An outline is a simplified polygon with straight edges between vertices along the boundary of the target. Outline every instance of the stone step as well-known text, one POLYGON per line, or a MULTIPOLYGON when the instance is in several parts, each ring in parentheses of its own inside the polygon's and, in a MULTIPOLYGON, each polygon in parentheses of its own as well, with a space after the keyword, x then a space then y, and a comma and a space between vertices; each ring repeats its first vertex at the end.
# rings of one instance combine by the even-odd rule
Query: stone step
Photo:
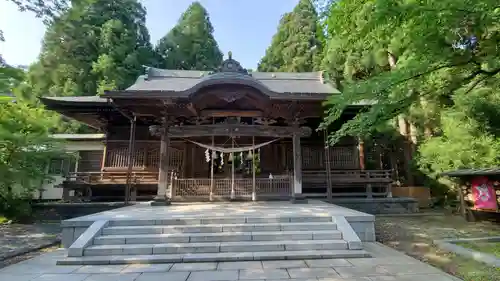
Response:
POLYGON ((127 235, 150 234, 186 233, 207 233, 230 232, 254 232, 277 231, 324 230, 337 230, 336 224, 332 222, 308 222, 294 223, 290 222, 288 223, 253 223, 231 224, 216 224, 182 225, 153 225, 131 226, 113 226, 104 228, 102 235, 127 235))
POLYGON ((331 250, 346 250, 348 247, 346 241, 340 240, 294 240, 290 241, 251 241, 229 242, 190 243, 143 244, 104 245, 94 245, 84 249, 84 256, 98 256, 121 255, 140 255, 163 254, 177 254, 200 253, 209 253, 230 252, 234 253, 247 252, 264 252, 287 251, 331 250))
POLYGON ((258 241, 296 240, 331 240, 342 239, 342 233, 337 230, 320 230, 318 231, 275 231, 253 232, 229 232, 207 233, 180 233, 158 234, 121 235, 108 235, 100 236, 94 239, 94 245, 109 245, 132 244, 151 244, 174 243, 218 242, 258 241))
POLYGON ((332 222, 332 216, 316 216, 312 215, 310 216, 293 216, 275 217, 271 216, 261 217, 235 217, 227 216, 229 217, 195 218, 182 218, 160 219, 153 220, 153 219, 136 220, 126 219, 110 221, 109 226, 141 226, 164 225, 183 225, 228 224, 241 224, 248 223, 252 224, 261 223, 266 223, 309 222, 332 222))
POLYGON ((136 256, 124 255, 96 256, 72 257, 64 258, 57 261, 57 265, 94 265, 117 264, 144 264, 167 263, 190 262, 207 262, 236 261, 285 260, 314 259, 337 258, 363 258, 370 257, 369 253, 363 250, 314 250, 312 251, 287 251, 265 252, 244 252, 236 253, 232 252, 214 253, 167 254, 161 255, 134 255, 136 256))

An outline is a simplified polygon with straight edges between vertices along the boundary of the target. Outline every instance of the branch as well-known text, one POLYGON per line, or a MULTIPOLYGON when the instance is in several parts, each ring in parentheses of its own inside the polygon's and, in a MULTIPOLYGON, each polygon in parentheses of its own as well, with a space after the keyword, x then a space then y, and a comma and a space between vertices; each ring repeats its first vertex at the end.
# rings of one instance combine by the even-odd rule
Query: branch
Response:
POLYGON ((392 84, 387 88, 391 88, 397 85, 401 84, 410 80, 424 76, 429 74, 433 72, 441 69, 453 67, 457 66, 464 65, 470 62, 471 61, 466 61, 468 62, 457 64, 448 64, 439 66, 417 74, 406 78, 392 84))
POLYGON ((491 77, 499 73, 500 73, 500 69, 498 69, 494 71, 488 71, 480 70, 480 73, 484 74, 482 75, 484 76, 480 78, 475 81, 469 86, 465 92, 465 94, 468 94, 470 92, 482 82, 491 77))

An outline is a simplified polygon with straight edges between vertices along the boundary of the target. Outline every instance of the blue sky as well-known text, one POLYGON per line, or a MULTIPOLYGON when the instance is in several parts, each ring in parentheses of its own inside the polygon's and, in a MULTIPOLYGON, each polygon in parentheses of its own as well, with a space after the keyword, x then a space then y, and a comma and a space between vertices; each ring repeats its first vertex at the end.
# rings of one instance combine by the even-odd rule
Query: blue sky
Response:
MULTIPOLYGON (((299 0, 200 0, 202 4, 208 11, 215 30, 214 35, 226 58, 228 51, 232 51, 234 59, 238 60, 246 68, 256 68, 258 62, 263 55, 277 29, 278 22, 283 14, 292 10, 299 0)), ((36 60, 38 55, 45 28, 40 19, 36 18, 32 13, 18 11, 16 6, 7 0, 0 0, 0 30, 3 30, 6 42, 0 43, 0 53, 9 64, 16 65, 28 65, 36 60)), ((182 13, 194 1, 188 0, 141 0, 147 11, 147 24, 151 37, 153 45, 173 27, 182 13)))

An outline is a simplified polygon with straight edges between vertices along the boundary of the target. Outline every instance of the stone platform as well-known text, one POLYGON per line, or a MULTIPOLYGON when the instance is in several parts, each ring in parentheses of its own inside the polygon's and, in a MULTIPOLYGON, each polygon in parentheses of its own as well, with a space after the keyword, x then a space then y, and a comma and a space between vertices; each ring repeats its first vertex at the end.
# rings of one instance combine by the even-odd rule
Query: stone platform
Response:
POLYGON ((362 249, 362 242, 375 241, 374 216, 320 201, 310 201, 306 204, 292 204, 287 202, 189 203, 160 207, 141 204, 72 219, 63 222, 63 244, 68 250, 68 257, 59 261, 60 264, 110 264, 220 261, 253 260, 344 258, 367 257, 368 253, 362 249))
POLYGON ((419 210, 419 203, 416 199, 408 197, 395 197, 391 198, 381 197, 379 198, 333 198, 331 202, 334 204, 348 208, 349 208, 370 214, 400 214, 417 213, 419 210))

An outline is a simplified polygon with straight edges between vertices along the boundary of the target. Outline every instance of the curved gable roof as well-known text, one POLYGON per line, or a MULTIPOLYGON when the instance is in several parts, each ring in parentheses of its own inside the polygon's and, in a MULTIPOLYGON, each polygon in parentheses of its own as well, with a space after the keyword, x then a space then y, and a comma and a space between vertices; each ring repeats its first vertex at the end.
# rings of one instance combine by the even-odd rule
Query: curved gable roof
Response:
POLYGON ((151 67, 146 67, 146 74, 139 77, 136 82, 124 91, 113 91, 106 93, 111 96, 116 96, 121 93, 125 93, 129 94, 141 92, 145 94, 153 92, 159 92, 166 96, 177 97, 188 97, 195 92, 206 86, 221 84, 240 84, 250 86, 273 98, 284 98, 305 95, 313 98, 324 99, 327 94, 340 93, 333 85, 325 82, 322 76, 322 72, 288 73, 276 72, 249 72, 245 69, 236 61, 229 57, 229 59, 225 60, 217 71, 177 70, 160 69, 151 67))

